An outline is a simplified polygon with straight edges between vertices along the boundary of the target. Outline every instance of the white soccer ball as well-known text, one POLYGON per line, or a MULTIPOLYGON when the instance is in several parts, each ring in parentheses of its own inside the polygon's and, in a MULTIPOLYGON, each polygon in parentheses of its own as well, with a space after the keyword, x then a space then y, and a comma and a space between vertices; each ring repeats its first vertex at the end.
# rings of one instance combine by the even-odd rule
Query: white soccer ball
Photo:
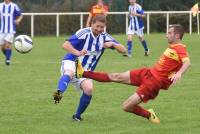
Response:
POLYGON ((20 35, 16 37, 14 41, 14 46, 16 50, 20 53, 27 53, 31 51, 33 47, 33 43, 31 38, 29 36, 25 35, 20 35))

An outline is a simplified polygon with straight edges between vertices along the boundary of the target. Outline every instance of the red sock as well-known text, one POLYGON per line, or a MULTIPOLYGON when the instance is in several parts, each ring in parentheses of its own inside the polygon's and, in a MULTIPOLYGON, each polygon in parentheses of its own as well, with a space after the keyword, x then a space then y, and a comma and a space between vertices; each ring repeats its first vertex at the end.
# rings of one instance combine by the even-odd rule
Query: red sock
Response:
POLYGON ((84 71, 83 76, 83 77, 88 78, 90 78, 97 81, 102 82, 111 82, 110 78, 109 78, 107 73, 101 72, 86 71, 84 71))
POLYGON ((134 105, 133 112, 134 114, 144 117, 148 119, 150 116, 150 112, 149 112, 143 108, 138 105, 136 105, 135 107, 134 105))

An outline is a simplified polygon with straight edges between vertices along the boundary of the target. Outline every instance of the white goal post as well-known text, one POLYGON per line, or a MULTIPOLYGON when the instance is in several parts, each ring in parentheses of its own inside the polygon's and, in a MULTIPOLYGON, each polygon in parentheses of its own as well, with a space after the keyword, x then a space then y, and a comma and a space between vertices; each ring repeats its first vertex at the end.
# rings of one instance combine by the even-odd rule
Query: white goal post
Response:
MULTIPOLYGON (((49 16, 47 15, 55 16, 56 26, 56 36, 59 37, 59 16, 64 15, 76 15, 80 16, 80 28, 83 28, 83 16, 89 14, 89 12, 68 12, 58 13, 54 12, 56 13, 23 13, 24 16, 31 16, 31 37, 34 37, 34 16, 49 16)), ((188 14, 189 18, 189 34, 192 34, 192 12, 190 11, 147 11, 145 12, 146 18, 146 29, 147 34, 150 34, 150 18, 152 14, 162 14, 166 15, 166 31, 167 31, 169 24, 170 21, 169 16, 172 14, 188 14)), ((109 14, 114 15, 123 15, 127 16, 125 17, 126 27, 126 32, 128 28, 128 12, 109 12, 109 14)), ((199 35, 199 14, 197 14, 197 32, 199 35)))

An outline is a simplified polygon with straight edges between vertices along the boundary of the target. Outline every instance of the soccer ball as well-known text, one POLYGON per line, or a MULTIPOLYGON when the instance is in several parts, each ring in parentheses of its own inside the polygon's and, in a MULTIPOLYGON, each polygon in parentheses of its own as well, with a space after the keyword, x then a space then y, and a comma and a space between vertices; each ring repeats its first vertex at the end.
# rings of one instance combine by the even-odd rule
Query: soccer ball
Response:
POLYGON ((27 53, 31 51, 33 47, 33 43, 31 38, 29 36, 25 35, 20 35, 16 37, 14 41, 14 47, 18 52, 23 54, 27 53))

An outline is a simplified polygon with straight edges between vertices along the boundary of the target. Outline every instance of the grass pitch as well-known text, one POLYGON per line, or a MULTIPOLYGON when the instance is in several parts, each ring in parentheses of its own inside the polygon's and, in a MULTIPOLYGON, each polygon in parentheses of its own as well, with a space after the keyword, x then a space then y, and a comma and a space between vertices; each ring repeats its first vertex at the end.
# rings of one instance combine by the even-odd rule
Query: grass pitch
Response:
MULTIPOLYGON (((121 103, 135 91, 135 87, 113 83, 102 83, 94 82, 95 89, 93 93, 93 99, 90 106, 83 115, 84 121, 80 123, 73 122, 71 118, 76 109, 79 99, 80 93, 74 90, 72 86, 69 86, 68 91, 65 93, 61 103, 57 105, 53 104, 52 97, 52 93, 55 91, 60 74, 60 62, 65 53, 61 46, 65 39, 64 37, 57 38, 55 37, 38 37, 34 38, 34 48, 29 54, 19 54, 13 49, 12 65, 8 67, 4 65, 4 58, 2 54, 0 56, 0 128, 0 134, 81 134, 156 134, 199 134, 200 130, 200 96, 200 83, 199 72, 200 64, 199 60, 200 56, 199 47, 200 35, 186 35, 183 41, 187 46, 191 59, 192 66, 189 70, 183 77, 180 83, 172 87, 167 91, 161 91, 159 95, 155 100, 145 104, 145 108, 153 108, 161 119, 161 124, 157 125, 151 123, 145 119, 132 114, 121 111, 121 103)), ((151 49, 151 54, 148 58, 144 56, 144 51, 137 38, 134 38, 134 51, 131 58, 127 58, 122 56, 113 50, 107 50, 98 65, 96 70, 111 72, 122 72, 134 68, 153 65, 158 58, 167 46, 167 41, 164 34, 152 34, 145 37, 151 49)), ((126 44, 126 35, 115 35, 114 37, 123 44, 126 44)))

